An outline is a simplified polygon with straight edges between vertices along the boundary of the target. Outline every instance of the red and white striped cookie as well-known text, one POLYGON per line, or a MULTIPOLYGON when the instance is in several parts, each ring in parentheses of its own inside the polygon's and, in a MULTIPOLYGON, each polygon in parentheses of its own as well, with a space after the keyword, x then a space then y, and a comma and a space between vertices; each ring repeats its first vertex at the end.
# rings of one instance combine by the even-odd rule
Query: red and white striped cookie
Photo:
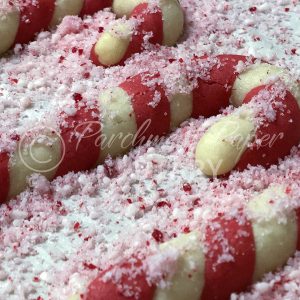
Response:
POLYGON ((59 133, 49 128, 43 127, 34 129, 22 136, 18 138, 18 143, 16 151, 13 154, 1 153, 0 160, 0 201, 1 203, 17 195, 26 189, 28 185, 27 177, 35 173, 40 173, 50 180, 54 178, 57 166, 60 164, 61 158, 62 145, 60 139, 59 133))
POLYGON ((113 10, 115 14, 119 17, 125 16, 130 17, 138 5, 142 3, 148 3, 150 7, 157 7, 161 11, 163 22, 163 45, 171 46, 175 44, 181 35, 183 31, 184 21, 184 17, 182 9, 180 4, 178 0, 130 0, 126 1, 120 0, 113 0, 113 10))
POLYGON ((55 8, 50 25, 53 26, 58 25, 66 15, 76 15, 81 16, 94 14, 96 12, 112 5, 112 0, 56 0, 55 3, 55 8))
POLYGON ((234 217, 219 216, 211 221, 206 229, 204 241, 200 242, 200 232, 194 232, 180 236, 159 246, 161 254, 172 249, 178 252, 175 274, 161 274, 164 280, 169 282, 168 287, 161 288, 155 284, 150 284, 151 280, 147 273, 147 268, 144 259, 132 258, 125 263, 103 272, 89 285, 82 298, 78 296, 71 299, 100 300, 105 299, 118 300, 133 299, 166 300, 199 299, 206 300, 210 299, 220 300, 229 299, 231 293, 243 291, 250 285, 260 279, 266 273, 274 271, 279 267, 283 266, 299 247, 300 214, 299 210, 291 211, 282 211, 280 203, 289 199, 289 189, 284 186, 273 186, 252 199, 247 205, 243 214, 234 217))
POLYGON ((130 20, 119 20, 112 24, 103 32, 98 40, 92 48, 91 53, 91 60, 97 65, 107 66, 122 65, 126 59, 130 57, 135 53, 139 53, 143 51, 145 43, 149 42, 153 44, 161 44, 169 46, 173 46, 177 42, 183 31, 184 18, 180 4, 175 0, 163 0, 153 3, 150 1, 131 1, 119 3, 118 1, 114 1, 114 10, 118 16, 124 16, 129 14, 130 20))
POLYGON ((236 105, 244 104, 232 114, 223 118, 208 129, 197 145, 196 154, 196 162, 205 174, 211 176, 223 175, 234 169, 239 170, 244 170, 249 165, 262 165, 266 167, 276 163, 279 159, 289 154, 292 147, 298 145, 300 138, 300 110, 299 85, 293 81, 285 71, 267 64, 254 65, 245 70, 234 82, 231 97, 231 101, 236 105), (255 71, 257 69, 257 76, 255 71))
MULTIPOLYGON (((74 171, 86 170, 104 161, 107 156, 115 157, 125 153, 134 146, 145 142, 150 139, 156 139, 168 133, 191 116, 198 117, 202 114, 209 115, 216 113, 229 102, 229 95, 227 90, 237 77, 235 66, 247 59, 237 56, 222 56, 204 71, 213 74, 208 78, 198 81, 198 87, 190 94, 175 94, 166 96, 165 88, 160 74, 143 73, 128 79, 117 88, 104 92, 99 99, 99 103, 89 108, 79 101, 71 115, 65 115, 65 119, 57 136, 59 140, 59 155, 53 150, 58 147, 52 147, 49 155, 57 158, 51 162, 55 171, 47 175, 48 165, 36 167, 30 163, 15 163, 14 156, 24 156, 22 146, 11 158, 6 154, 2 154, 1 161, 1 182, 6 183, 1 186, 1 201, 16 195, 24 190, 26 186, 26 177, 36 172, 44 174, 50 179, 74 171), (209 93, 204 97, 200 91, 202 83, 205 87, 211 84, 217 86, 213 97, 209 98, 209 93), (223 75, 216 74, 219 68, 223 75)), ((248 164, 256 165, 261 164, 265 166, 276 163, 278 159, 288 154, 292 146, 299 143, 299 109, 296 101, 290 92, 285 91, 283 96, 280 91, 271 102, 273 106, 272 111, 276 116, 275 121, 266 116, 262 116, 262 111, 256 109, 261 106, 256 103, 258 95, 267 93, 267 98, 272 94, 272 84, 265 89, 262 87, 252 90, 245 99, 245 104, 233 114, 222 119, 209 129, 199 143, 196 153, 197 162, 206 175, 218 175, 226 173, 233 169, 242 170, 246 168, 248 164), (252 141, 252 148, 247 144, 252 141)), ((266 103, 261 107, 268 110, 268 103, 270 99, 265 99, 266 103)))
POLYGON ((27 177, 35 173, 41 173, 50 180, 58 176, 62 176, 71 171, 75 172, 90 169, 98 164, 103 163, 108 156, 115 157, 123 154, 133 147, 144 143, 149 140, 156 139, 167 134, 185 120, 190 117, 192 108, 192 100, 191 95, 178 93, 167 97, 159 74, 152 75, 147 73, 142 73, 126 80, 118 87, 103 92, 96 103, 85 104, 82 100, 75 101, 75 105, 66 109, 67 113, 63 112, 58 119, 62 119, 59 132, 53 132, 44 127, 35 132, 30 132, 25 136, 20 137, 16 152, 10 155, 2 153, 0 159, 0 187, 1 203, 25 190, 27 184, 27 177))
POLYGON ((33 40, 36 34, 43 30, 47 30, 51 26, 58 25, 65 16, 70 15, 78 15, 82 16, 86 14, 91 14, 112 4, 112 0, 34 0, 25 2, 19 1, 8 1, 6 10, 0 11, 0 40, 2 41, 0 47, 0 55, 4 53, 16 44, 23 44, 33 40))
POLYGON ((191 105, 184 105, 188 102, 191 102, 191 96, 187 94, 175 94, 167 97, 163 85, 160 83, 161 79, 159 74, 153 75, 147 73, 143 73, 129 78, 118 87, 107 91, 101 94, 100 99, 101 123, 102 123, 101 134, 101 150, 99 163, 103 162, 108 155, 115 157, 124 153, 134 146, 142 144, 149 140, 156 139, 167 134, 185 120, 191 116, 191 105))
MULTIPOLYGON (((145 142, 150 139, 156 139, 168 133, 173 129, 177 127, 191 116, 198 117, 202 114, 209 115, 216 113, 224 106, 228 105, 229 97, 226 85, 230 86, 237 76, 235 66, 241 61, 245 61, 246 57, 232 56, 221 56, 207 66, 201 59, 201 68, 206 68, 204 73, 212 74, 204 80, 198 80, 198 87, 190 94, 177 93, 166 96, 165 88, 160 74, 153 74, 145 73, 129 78, 118 87, 101 93, 98 104, 93 104, 89 109, 79 99, 68 115, 64 113, 60 118, 64 119, 61 125, 60 132, 56 133, 57 147, 50 147, 48 155, 54 158, 47 164, 36 166, 34 162, 25 162, 29 157, 23 162, 16 163, 15 156, 20 157, 24 156, 22 148, 24 144, 13 155, 2 154, 1 161, 1 202, 22 192, 27 186, 26 177, 36 172, 43 174, 50 180, 57 176, 63 175, 71 171, 87 170, 104 161, 107 156, 115 157, 125 153, 134 146, 145 142), (214 97, 209 98, 209 92, 204 98, 201 88, 205 92, 205 87, 211 84, 220 87, 214 97), (49 163, 53 169, 48 175, 49 163), (217 74, 218 69, 223 75, 217 74)), ((290 150, 291 143, 286 143, 284 149, 290 150)), ((286 123, 290 129, 294 123, 286 123)), ((182 74, 183 85, 185 81, 185 74, 182 74)), ((278 159, 275 152, 274 163, 278 159)), ((248 157, 253 152, 247 152, 248 157)), ((291 129, 291 133, 298 132, 291 129)), ((36 155, 31 155, 32 160, 36 155)), ((22 143, 25 138, 21 137, 22 143)))
POLYGON ((58 176, 62 176, 71 171, 87 170, 95 166, 99 157, 100 147, 97 143, 100 133, 99 112, 97 108, 88 108, 84 105, 75 103, 75 112, 71 115, 62 114, 63 122, 62 120, 60 131, 45 127, 35 128, 28 132, 23 136, 18 137, 18 146, 13 154, 1 153, 0 160, 0 202, 2 203, 24 191, 28 185, 28 177, 35 173, 43 174, 49 181, 58 176))

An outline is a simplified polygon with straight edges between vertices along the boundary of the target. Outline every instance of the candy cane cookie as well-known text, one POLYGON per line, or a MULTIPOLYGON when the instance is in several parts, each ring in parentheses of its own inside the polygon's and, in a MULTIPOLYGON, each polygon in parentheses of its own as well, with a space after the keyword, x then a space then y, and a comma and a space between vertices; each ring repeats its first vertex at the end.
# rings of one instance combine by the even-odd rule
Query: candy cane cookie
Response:
POLYGON ((134 257, 99 274, 97 278, 93 280, 81 295, 70 299, 102 300, 107 299, 145 299, 154 300, 211 299, 220 300, 228 299, 232 293, 244 291, 248 286, 262 278, 265 273, 271 272, 284 265, 299 247, 300 236, 299 231, 299 209, 282 210, 285 202, 290 200, 291 189, 284 185, 275 185, 265 190, 249 201, 244 210, 234 217, 221 215, 211 220, 204 232, 204 237, 197 231, 182 235, 160 245, 159 253, 150 258, 134 257), (148 266, 156 259, 163 258, 166 253, 173 253, 175 267, 170 274, 166 273, 163 268, 155 273, 151 272, 148 266), (167 281, 168 285, 160 286, 160 280, 167 281))
POLYGON ((25 190, 28 185, 28 179, 32 174, 39 173, 51 180, 58 176, 62 176, 72 171, 77 172, 83 170, 87 170, 95 166, 99 156, 100 151, 100 147, 96 142, 100 131, 99 112, 96 107, 89 108, 83 103, 79 104, 75 104, 76 113, 69 115, 65 113, 61 113, 61 124, 59 130, 42 126, 33 129, 18 138, 17 147, 13 153, 1 153, 0 160, 0 166, 1 170, 0 175, 0 202, 4 202, 25 190))
POLYGON ((289 75, 282 69, 263 63, 264 64, 252 65, 244 70, 234 81, 230 100, 236 106, 241 106, 229 116, 225 116, 212 126, 206 132, 199 142, 196 151, 196 162, 205 174, 211 176, 222 175, 228 173, 233 169, 240 170, 244 170, 249 165, 262 165, 266 167, 276 163, 278 159, 288 155, 293 146, 297 146, 300 140, 300 111, 299 84, 293 81, 289 75), (281 88, 275 82, 281 81, 281 88))
MULTIPOLYGON (((59 129, 51 138, 51 142, 47 140, 48 133, 43 128, 37 133, 28 132, 25 137, 19 137, 18 145, 14 153, 9 154, 1 153, 0 176, 1 202, 17 195, 27 187, 27 177, 35 173, 43 174, 50 180, 58 176, 62 176, 71 171, 75 172, 90 169, 98 164, 103 162, 108 155, 115 157, 126 152, 135 145, 144 143, 149 139, 169 133, 171 129, 171 125, 178 122, 170 113, 170 104, 160 84, 154 84, 151 88, 144 83, 148 80, 157 80, 157 76, 149 74, 142 74, 129 79, 122 83, 119 87, 106 91, 100 95, 99 100, 88 105, 80 101, 59 116, 61 125, 59 129)), ((176 113, 176 109, 171 110, 176 113)))
POLYGON ((130 16, 128 21, 123 19, 111 24, 100 36, 98 40, 91 49, 91 59, 96 65, 100 65, 106 67, 116 65, 122 65, 126 59, 130 57, 135 53, 139 53, 143 51, 146 40, 150 43, 172 46, 176 43, 183 32, 184 19, 183 12, 179 3, 177 0, 143 1, 125 1, 127 2, 114 1, 113 9, 117 16, 130 16))
MULTIPOLYGON (((60 116, 61 124, 57 134, 59 138, 59 159, 53 159, 54 173, 47 175, 49 180, 72 171, 88 170, 97 165, 103 163, 108 156, 116 157, 125 153, 134 146, 143 144, 148 140, 154 140, 169 133, 190 117, 211 116, 229 104, 229 95, 228 90, 238 76, 235 66, 250 60, 246 57, 238 56, 224 55, 216 58, 203 58, 198 61, 203 72, 198 80, 198 85, 189 93, 167 93, 161 73, 152 74, 145 72, 127 79, 117 87, 103 92, 95 103, 87 105, 79 100, 75 104, 68 114, 64 113, 60 116), (208 90, 206 95, 205 86, 215 86, 211 98, 208 90)), ((269 119, 265 120, 260 116, 262 111, 255 111, 260 118, 254 118, 250 112, 249 105, 260 107, 255 101, 255 97, 266 92, 268 97, 272 92, 272 84, 269 91, 265 91, 263 87, 255 91, 255 95, 245 99, 245 104, 232 115, 226 118, 227 122, 204 136, 197 149, 205 149, 205 144, 215 151, 200 151, 198 162, 206 175, 210 175, 209 171, 216 170, 223 173, 229 172, 235 165, 237 170, 243 170, 249 164, 262 164, 266 166, 276 163, 278 159, 288 154, 292 147, 299 142, 299 130, 298 121, 299 109, 296 102, 290 92, 284 91, 283 98, 280 91, 276 89, 274 84, 275 94, 280 93, 272 100, 276 105, 278 124, 273 124, 269 119), (252 118, 257 121, 264 121, 260 127, 257 123, 257 131, 258 140, 261 136, 278 134, 271 141, 276 147, 277 151, 271 151, 275 148, 257 147, 245 151, 255 131, 254 126, 251 122, 252 118), (218 143, 218 137, 227 132, 225 146, 206 144, 206 136, 213 137, 208 141, 218 143), (202 153, 209 155, 220 153, 216 158, 223 162, 219 167, 219 160, 206 160, 207 164, 203 163, 202 153), (229 168, 222 159, 226 155, 230 164, 229 168), (235 142, 231 131, 240 138, 235 142), (236 157, 240 158, 239 163, 235 161, 236 157), (235 126, 239 124, 237 133, 235 126), (283 130, 284 138, 280 138, 283 130), (235 149, 232 145, 234 141, 236 145, 235 149), (265 127, 266 122, 271 126, 265 127), (268 150, 267 155, 263 155, 268 150)), ((46 169, 27 166, 23 164, 14 164, 13 154, 7 155, 3 154, 1 166, 1 181, 5 183, 1 187, 1 201, 11 198, 24 190, 26 186, 26 177, 36 172, 41 173, 48 171, 48 165, 46 169), (18 176, 14 177, 11 173, 14 167, 18 176), (26 171, 18 171, 18 168, 26 168, 26 171), (13 188, 18 181, 18 188, 13 188), (9 173, 9 179, 6 178, 9 173)), ((188 79, 184 73, 182 77, 183 85, 188 79)), ((52 155, 57 158, 57 153, 52 155)), ((261 108, 266 109, 266 105, 261 108)))
POLYGON ((65 16, 70 15, 77 15, 82 16, 88 14, 92 14, 101 9, 111 6, 112 2, 109 0, 43 0, 19 1, 18 0, 10 1, 5 0, 0 9, 0 38, 1 42, 0 47, 0 55, 4 53, 16 44, 21 43, 19 44, 27 43, 34 39, 35 35, 41 31, 47 29, 52 26, 58 25, 65 16))

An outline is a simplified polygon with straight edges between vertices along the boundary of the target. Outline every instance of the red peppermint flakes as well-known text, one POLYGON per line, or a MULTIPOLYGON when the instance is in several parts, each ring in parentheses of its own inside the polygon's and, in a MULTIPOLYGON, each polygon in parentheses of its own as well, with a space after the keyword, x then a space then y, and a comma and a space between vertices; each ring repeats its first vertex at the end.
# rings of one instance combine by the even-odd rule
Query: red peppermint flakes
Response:
POLYGON ((160 230, 156 229, 154 229, 152 233, 152 237, 159 243, 162 243, 164 241, 164 237, 162 232, 160 230))
POLYGON ((191 192, 192 188, 190 184, 188 183, 184 183, 183 186, 183 190, 186 192, 191 192))
POLYGON ((80 227, 80 223, 78 222, 76 222, 73 227, 75 231, 79 230, 80 227))

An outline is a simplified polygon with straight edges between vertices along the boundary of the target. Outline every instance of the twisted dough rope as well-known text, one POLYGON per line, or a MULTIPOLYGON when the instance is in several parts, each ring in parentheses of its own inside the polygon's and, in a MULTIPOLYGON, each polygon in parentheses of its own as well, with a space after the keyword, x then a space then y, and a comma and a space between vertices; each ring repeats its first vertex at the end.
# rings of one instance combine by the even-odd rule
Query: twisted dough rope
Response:
POLYGON ((4 0, 0 7, 0 55, 6 52, 16 44, 20 43, 21 44, 27 43, 33 40, 36 34, 45 29, 59 24, 66 15, 76 15, 83 16, 88 14, 92 14, 111 5, 113 0, 30 0, 4 0))
MULTIPOLYGON (((242 143, 244 153, 250 153, 239 166, 238 171, 246 168, 248 164, 261 165, 269 165, 275 163, 289 153, 292 146, 298 145, 300 138, 300 112, 297 102, 292 93, 299 99, 299 88, 283 70, 267 64, 253 64, 249 58, 243 56, 229 55, 222 55, 215 58, 196 58, 193 63, 195 68, 205 69, 206 76, 197 78, 197 85, 190 94, 178 93, 167 95, 166 87, 159 73, 155 74, 143 73, 127 79, 117 87, 106 91, 101 94, 98 101, 91 105, 77 99, 75 106, 75 111, 70 114, 62 113, 60 117, 62 121, 60 125, 60 131, 56 132, 50 129, 34 130, 19 138, 17 150, 13 154, 5 153, 0 153, 0 201, 4 202, 8 199, 19 194, 27 187, 27 177, 34 173, 40 173, 50 180, 56 177, 61 176, 71 171, 75 172, 90 169, 98 164, 102 164, 107 156, 115 157, 125 153, 134 146, 147 140, 166 135, 190 117, 211 116, 218 114, 221 109, 229 105, 230 97, 235 101, 241 101, 246 93, 245 101, 250 101, 255 106, 260 107, 255 100, 262 90, 261 84, 270 81, 270 74, 274 81, 274 73, 280 76, 290 84, 289 91, 279 89, 280 93, 275 89, 276 99, 265 99, 264 109, 274 104, 273 112, 277 117, 272 119, 261 119, 261 112, 250 107, 253 112, 250 119, 246 113, 237 112, 234 116, 234 128, 246 128, 251 133, 255 132, 255 124, 250 122, 257 120, 263 121, 257 128, 256 132, 268 133, 269 127, 272 134, 279 135, 283 133, 283 137, 274 141, 271 148, 264 147, 263 151, 267 150, 273 155, 261 156, 261 149, 251 149, 247 143, 242 143), (236 65, 246 64, 247 66, 240 75, 236 70, 236 65), (252 89, 251 83, 258 83, 260 87, 252 89), (101 143, 110 145, 101 148, 101 143), (255 112, 259 116, 252 117, 255 112)), ((235 149, 231 140, 229 150, 225 148, 226 157, 231 164, 239 148, 235 149)), ((221 143, 215 143, 214 152, 223 147, 221 143)), ((246 141, 250 141, 254 134, 246 136, 246 141)), ((189 79, 183 73, 183 82, 189 79)), ((276 83, 267 87, 271 90, 276 83)), ((209 150, 206 155, 211 155, 209 150)))
POLYGON ((160 257, 169 257, 172 252, 176 262, 175 270, 171 274, 165 273, 163 267, 154 277, 158 276, 158 279, 148 276, 151 258, 141 258, 138 254, 124 263, 114 266, 100 273, 96 279, 92 281, 82 294, 72 296, 69 300, 77 300, 81 299, 88 300, 131 300, 135 299, 148 300, 224 300, 228 299, 232 293, 244 291, 248 286, 262 278, 264 274, 274 271, 279 267, 283 266, 296 250, 300 250, 300 209, 282 211, 283 204, 291 199, 292 188, 284 185, 275 185, 267 189, 249 201, 243 212, 234 217, 228 217, 221 215, 211 221, 204 231, 204 238, 201 242, 201 232, 197 231, 181 235, 167 242, 160 245, 159 252, 152 259, 156 260, 160 257), (159 284, 160 280, 169 282, 168 287, 161 288, 159 284))
MULTIPOLYGON (((161 245, 160 252, 162 256, 173 248, 179 252, 175 274, 162 274, 170 283, 169 288, 162 288, 155 282, 150 282, 144 259, 137 257, 131 258, 125 263, 115 266, 103 272, 89 284, 83 294, 73 296, 69 299, 101 300, 108 299, 115 300, 136 299, 155 300, 212 299, 221 300, 228 299, 232 293, 244 291, 247 286, 261 278, 265 273, 273 271, 284 264, 300 247, 300 209, 286 212, 284 220, 282 215, 274 214, 274 203, 280 203, 292 193, 290 187, 278 185, 268 189, 250 201, 243 215, 230 219, 223 215, 213 220, 205 231, 205 244, 200 243, 199 232, 194 232, 181 236, 161 245), (219 261, 223 253, 224 246, 230 249, 231 260, 219 261)), ((237 66, 242 65, 249 60, 245 57, 237 56, 218 56, 219 62, 210 69, 210 81, 198 80, 198 86, 189 100, 185 99, 185 105, 191 100, 192 110, 188 113, 196 117, 200 115, 210 116, 228 105, 230 100, 235 106, 242 106, 231 114, 223 117, 206 132, 199 142, 196 152, 196 161, 207 175, 218 175, 226 173, 233 169, 244 170, 248 164, 269 166, 288 154, 293 146, 298 146, 300 139, 300 92, 298 83, 294 82, 284 70, 265 63, 247 65, 239 75, 235 70, 237 66), (265 137, 272 140, 272 144, 267 146, 261 144, 265 137)))
POLYGON ((98 40, 91 49, 91 59, 95 65, 100 65, 106 67, 116 65, 122 65, 126 59, 130 57, 135 53, 139 53, 143 51, 148 42, 154 44, 160 44, 170 46, 174 46, 183 32, 184 16, 180 4, 177 0, 136 0, 132 1, 114 0, 113 8, 119 17, 126 15, 130 18, 128 21, 120 20, 111 24, 100 36, 98 40))
POLYGON ((28 0, 24 2, 14 1, 7 2, 6 9, 0 10, 0 55, 4 53, 16 44, 23 44, 33 40, 35 35, 44 29, 58 25, 65 16, 70 15, 76 15, 83 16, 88 14, 92 14, 104 8, 112 6, 114 12, 118 17, 129 16, 136 20, 135 24, 129 21, 116 22, 110 29, 103 33, 98 41, 92 49, 91 58, 96 65, 101 65, 108 66, 121 63, 134 53, 142 51, 144 46, 144 39, 148 36, 150 37, 149 42, 162 44, 172 46, 176 43, 183 31, 183 27, 184 19, 182 10, 178 0, 81 0, 28 0))
POLYGON ((252 66, 241 74, 234 83, 231 98, 231 103, 237 107, 254 101, 257 96, 256 101, 264 101, 270 99, 266 103, 266 107, 261 111, 255 113, 255 108, 256 104, 246 106, 230 115, 223 118, 209 129, 200 140, 197 146, 196 153, 196 161, 200 168, 206 175, 211 176, 223 175, 233 170, 242 170, 246 168, 248 164, 253 165, 261 165, 267 167, 277 162, 279 157, 283 157, 289 154, 290 150, 293 146, 297 146, 300 140, 299 114, 300 98, 300 86, 297 82, 292 82, 288 75, 278 68, 264 63, 258 66, 252 66), (275 98, 270 101, 272 95, 265 90, 273 90, 273 95, 276 88, 271 81, 280 77, 289 89, 284 96, 279 89, 275 98), (260 124, 256 124, 254 116, 260 114, 260 124), (276 107, 275 112, 270 112, 268 105, 276 107), (266 121, 268 118, 275 119, 271 122, 266 121), (276 116, 270 114, 275 113, 276 116))

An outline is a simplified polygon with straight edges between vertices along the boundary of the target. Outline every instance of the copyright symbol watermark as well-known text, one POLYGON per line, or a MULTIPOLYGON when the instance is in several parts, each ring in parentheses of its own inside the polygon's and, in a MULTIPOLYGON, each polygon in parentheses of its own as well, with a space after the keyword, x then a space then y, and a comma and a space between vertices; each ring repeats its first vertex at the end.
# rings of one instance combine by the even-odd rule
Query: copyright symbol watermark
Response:
POLYGON ((54 171, 60 165, 63 160, 65 156, 66 149, 64 141, 59 132, 55 129, 50 127, 44 126, 40 126, 33 128, 22 136, 18 144, 17 150, 20 161, 25 167, 33 172, 38 173, 48 173, 54 171))

